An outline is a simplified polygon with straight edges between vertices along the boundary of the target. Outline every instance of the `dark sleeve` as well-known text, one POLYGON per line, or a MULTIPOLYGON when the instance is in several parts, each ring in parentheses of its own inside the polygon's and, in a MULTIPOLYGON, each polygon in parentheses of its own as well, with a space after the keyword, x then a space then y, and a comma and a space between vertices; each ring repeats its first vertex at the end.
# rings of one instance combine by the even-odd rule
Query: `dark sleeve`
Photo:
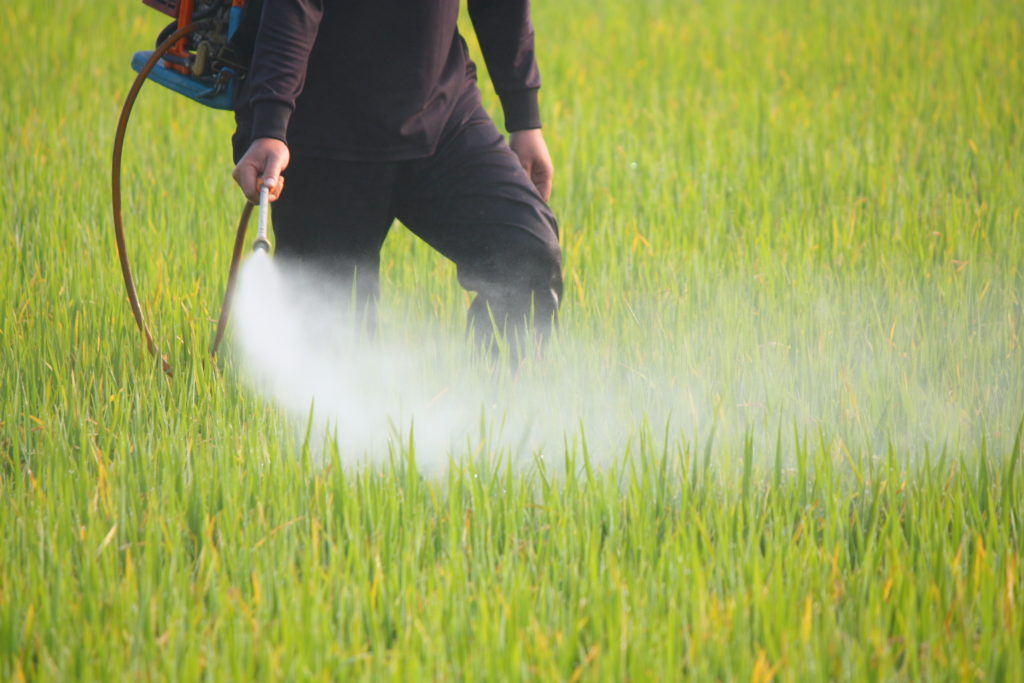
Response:
POLYGON ((286 131, 297 98, 303 88, 309 56, 316 38, 323 11, 323 0, 264 0, 259 29, 256 36, 249 74, 249 102, 252 108, 252 138, 268 137, 286 141, 286 131))
POLYGON ((509 132, 541 127, 538 103, 538 90, 540 86, 540 77, 534 54, 534 33, 530 17, 530 0, 468 0, 468 9, 484 58, 490 76, 503 107, 506 128, 509 132))

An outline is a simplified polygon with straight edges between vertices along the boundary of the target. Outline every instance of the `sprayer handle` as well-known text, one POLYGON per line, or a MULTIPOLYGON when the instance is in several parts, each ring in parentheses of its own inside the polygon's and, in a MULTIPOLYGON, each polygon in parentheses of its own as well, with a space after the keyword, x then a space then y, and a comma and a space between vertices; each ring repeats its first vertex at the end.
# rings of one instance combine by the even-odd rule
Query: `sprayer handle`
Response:
POLYGON ((269 192, 270 188, 264 184, 260 190, 260 198, 258 214, 258 223, 256 240, 253 245, 254 251, 260 251, 269 252, 271 247, 267 238, 267 221, 269 201, 269 192))
POLYGON ((267 234, 267 223, 269 200, 269 187, 263 184, 260 191, 260 198, 258 218, 258 226, 257 239, 266 240, 267 234))

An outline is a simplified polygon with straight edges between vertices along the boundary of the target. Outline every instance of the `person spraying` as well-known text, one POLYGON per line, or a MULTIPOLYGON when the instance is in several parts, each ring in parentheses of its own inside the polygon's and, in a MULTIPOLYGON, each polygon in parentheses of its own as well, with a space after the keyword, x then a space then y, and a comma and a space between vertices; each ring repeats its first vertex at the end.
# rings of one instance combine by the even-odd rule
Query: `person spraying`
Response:
POLYGON ((459 0, 377 0, 371 3, 336 3, 325 0, 265 0, 252 36, 252 59, 235 103, 234 178, 249 201, 258 202, 265 187, 271 200, 277 258, 295 262, 337 286, 339 302, 354 299, 372 328, 379 287, 380 250, 395 219, 456 264, 460 285, 476 294, 468 312, 468 327, 485 347, 503 335, 516 347, 529 334, 540 340, 550 332, 563 290, 557 222, 548 204, 554 168, 541 130, 538 102, 539 76, 528 0, 468 0, 468 11, 504 113, 507 143, 481 104, 474 65, 457 27, 459 0))

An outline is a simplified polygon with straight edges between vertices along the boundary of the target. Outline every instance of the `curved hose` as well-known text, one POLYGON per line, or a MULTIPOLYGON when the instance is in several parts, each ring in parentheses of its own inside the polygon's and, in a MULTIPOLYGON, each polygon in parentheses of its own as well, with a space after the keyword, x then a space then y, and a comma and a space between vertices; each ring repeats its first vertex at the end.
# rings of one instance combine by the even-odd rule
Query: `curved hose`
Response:
MULTIPOLYGON (((123 145, 129 118, 135 102, 143 84, 160 59, 169 51, 178 40, 211 23, 207 20, 194 22, 176 30, 160 43, 138 74, 127 95, 120 114, 114 141, 112 160, 112 202, 115 236, 121 269, 128 297, 136 323, 145 338, 148 350, 155 357, 160 358, 164 373, 173 375, 172 367, 166 357, 161 354, 146 323, 136 289, 127 253, 122 214, 121 187, 121 165, 123 145)), ((225 296, 215 338, 211 347, 211 354, 215 354, 224 332, 230 307, 230 298, 234 288, 245 233, 253 204, 246 202, 238 228, 225 296)))
POLYGON ((225 330, 230 312, 232 298, 237 279, 237 273, 243 249, 246 230, 254 206, 251 202, 247 202, 242 212, 236 234, 231 263, 229 267, 228 279, 215 334, 210 350, 211 357, 216 355, 225 330))

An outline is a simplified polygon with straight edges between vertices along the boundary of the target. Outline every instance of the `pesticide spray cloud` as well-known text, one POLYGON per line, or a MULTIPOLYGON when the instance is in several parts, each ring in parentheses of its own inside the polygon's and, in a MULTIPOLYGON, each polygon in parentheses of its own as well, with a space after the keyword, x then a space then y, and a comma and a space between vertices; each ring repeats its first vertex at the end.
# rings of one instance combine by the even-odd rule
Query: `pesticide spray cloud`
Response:
POLYGON ((602 361, 591 352, 556 341, 545 358, 515 369, 484 358, 474 358, 466 336, 447 334, 420 324, 400 343, 383 334, 369 341, 345 311, 344 295, 313 274, 256 253, 243 264, 235 307, 234 340, 243 360, 246 376, 257 390, 286 410, 293 420, 300 439, 310 441, 313 451, 322 456, 336 447, 344 462, 356 464, 381 462, 414 443, 417 465, 425 471, 441 472, 452 459, 501 456, 518 464, 561 453, 568 440, 579 446, 585 438, 595 441, 587 449, 615 451, 624 447, 640 416, 629 403, 624 383, 617 383, 608 372, 593 372, 602 361))
POLYGON ((539 457, 558 462, 565 451, 585 452, 598 465, 634 452, 643 438, 698 449, 714 434, 716 451, 727 452, 748 437, 771 451, 780 434, 828 441, 835 447, 877 456, 892 446, 913 458, 927 447, 977 442, 978 437, 1011 439, 1024 399, 1019 381, 1021 354, 997 329, 999 304, 988 314, 968 307, 958 308, 922 292, 897 299, 859 284, 838 282, 810 297, 760 296, 747 284, 720 282, 699 297, 630 302, 606 315, 614 323, 592 331, 566 324, 544 354, 514 371, 467 359, 467 339, 414 323, 395 336, 395 320, 384 310, 381 337, 368 342, 346 318, 339 294, 312 275, 277 264, 260 253, 244 263, 236 305, 234 338, 252 385, 290 414, 299 437, 321 456, 334 449, 347 464, 382 462, 414 443, 417 465, 424 471, 442 471, 452 460, 499 456, 524 465, 539 457), (981 314, 994 320, 983 338, 971 332, 981 314))
POLYGON ((236 308, 236 335, 248 375, 256 387, 288 411, 305 437, 310 437, 317 452, 325 447, 324 439, 334 441, 347 459, 355 461, 387 458, 389 444, 404 438, 409 428, 415 428, 416 448, 435 453, 445 450, 465 417, 441 399, 445 388, 432 386, 417 370, 412 354, 383 342, 371 343, 360 333, 345 312, 341 296, 311 274, 275 264, 267 254, 255 254, 243 265, 236 308))

